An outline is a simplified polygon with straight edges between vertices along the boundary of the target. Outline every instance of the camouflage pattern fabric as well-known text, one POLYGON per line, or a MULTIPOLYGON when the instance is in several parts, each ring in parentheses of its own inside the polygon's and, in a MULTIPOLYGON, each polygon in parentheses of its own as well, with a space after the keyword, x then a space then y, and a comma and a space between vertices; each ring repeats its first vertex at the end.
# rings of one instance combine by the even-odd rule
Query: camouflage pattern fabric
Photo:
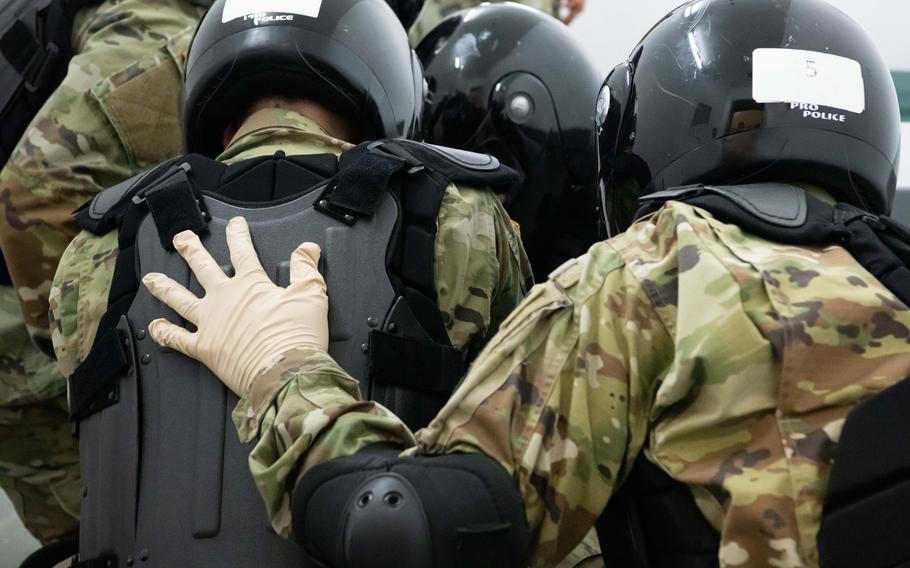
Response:
POLYGON ((15 291, 10 287, 1 287, 0 292, 0 366, 0 486, 10 498, 17 512, 31 534, 43 542, 57 540, 73 534, 78 527, 79 495, 78 457, 68 422, 64 384, 52 359, 35 348, 30 340, 15 291))
MULTIPOLYGON (((424 5, 416 20, 409 29, 409 38, 411 45, 415 46, 439 24, 444 18, 457 11, 480 5, 484 0, 426 0, 424 5)), ((560 0, 510 0, 536 9, 555 17, 559 16, 560 0)))
POLYGON ((180 110, 182 68, 189 42, 203 9, 188 0, 110 0, 78 12, 73 28, 73 56, 66 78, 35 117, 0 175, 0 243, 15 287, 3 291, 4 334, 0 338, 0 350, 5 356, 0 398, 0 481, 33 534, 45 543, 75 529, 79 506, 78 453, 66 412, 65 383, 46 354, 51 351, 47 315, 51 280, 64 248, 77 231, 69 213, 97 192, 132 176, 164 158, 181 152, 180 110))
MULTIPOLYGON (((438 299, 451 341, 458 347, 470 347, 483 342, 494 334, 503 320, 519 303, 527 291, 531 280, 530 267, 518 236, 501 204, 493 193, 450 184, 446 190, 439 213, 436 243, 436 276, 438 299)), ((53 341, 61 369, 68 375, 80 364, 90 350, 100 318, 105 310, 117 255, 116 230, 100 237, 84 232, 78 234, 65 252, 54 280, 50 295, 53 341)), ((280 149, 291 155, 327 153, 338 154, 351 146, 329 136, 315 123, 296 113, 279 109, 262 109, 245 121, 220 159, 229 162, 271 154, 280 149)), ((244 408, 236 411, 241 415, 249 410, 244 408)), ((373 438, 365 435, 364 440, 368 444, 373 438)))
POLYGON ((493 457, 514 476, 523 497, 533 536, 533 566, 552 566, 565 557, 590 529, 640 453, 690 488, 702 513, 721 534, 720 566, 817 567, 816 535, 832 459, 846 415, 854 405, 910 375, 910 311, 840 247, 803 248, 778 244, 751 236, 697 208, 672 201, 622 235, 594 246, 586 255, 565 264, 534 289, 485 348, 449 402, 430 425, 414 435, 384 407, 361 400, 357 384, 324 352, 294 351, 257 381, 239 405, 234 418, 243 439, 258 439, 249 463, 277 531, 289 534, 289 473, 356 451, 367 442, 393 442, 425 455, 478 451, 493 457))

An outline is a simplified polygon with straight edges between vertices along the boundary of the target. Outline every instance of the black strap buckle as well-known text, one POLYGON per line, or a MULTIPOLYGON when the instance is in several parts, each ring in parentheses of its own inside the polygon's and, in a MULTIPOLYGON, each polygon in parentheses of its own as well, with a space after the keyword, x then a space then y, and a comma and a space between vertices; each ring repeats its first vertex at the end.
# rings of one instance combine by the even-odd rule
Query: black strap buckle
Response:
POLYGON ((410 166, 404 159, 377 150, 381 147, 377 142, 360 144, 342 154, 339 161, 339 171, 317 201, 316 209, 348 225, 353 225, 358 218, 370 218, 374 214, 384 192, 390 185, 393 176, 410 166))
POLYGON ((185 162, 175 166, 158 181, 137 193, 132 199, 135 204, 145 203, 153 218, 162 247, 168 251, 174 251, 173 238, 179 233, 188 229, 202 236, 207 230, 210 216, 206 210, 202 196, 194 187, 189 178, 192 167, 185 162))
POLYGON ((52 42, 45 44, 40 41, 25 22, 20 18, 15 21, 5 30, 0 38, 0 52, 20 75, 25 89, 31 94, 46 91, 53 85, 55 77, 55 70, 59 69, 63 56, 62 51, 58 45, 52 42))
POLYGON ((43 92, 53 85, 55 72, 58 68, 63 57, 62 53, 59 47, 53 43, 49 43, 34 54, 23 76, 25 80, 24 86, 27 91, 32 94, 43 92))

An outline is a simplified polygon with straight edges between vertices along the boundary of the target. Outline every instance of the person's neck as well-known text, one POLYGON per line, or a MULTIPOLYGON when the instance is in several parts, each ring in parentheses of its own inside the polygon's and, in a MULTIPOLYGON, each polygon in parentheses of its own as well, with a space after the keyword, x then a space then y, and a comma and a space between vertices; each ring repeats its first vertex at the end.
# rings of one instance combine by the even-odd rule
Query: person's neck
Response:
MULTIPOLYGON (((328 135, 339 140, 350 142, 356 142, 358 137, 348 121, 316 102, 306 99, 279 97, 269 97, 260 100, 253 104, 247 112, 247 119, 260 110, 271 108, 281 109, 294 112, 313 121, 328 135)), ((242 123, 238 131, 243 129, 242 123)))

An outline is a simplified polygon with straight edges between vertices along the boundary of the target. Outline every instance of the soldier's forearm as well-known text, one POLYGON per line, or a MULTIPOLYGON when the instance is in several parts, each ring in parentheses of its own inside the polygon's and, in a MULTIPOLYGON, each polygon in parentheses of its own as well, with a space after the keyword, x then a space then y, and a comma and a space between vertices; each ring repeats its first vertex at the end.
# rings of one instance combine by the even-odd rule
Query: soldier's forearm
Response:
POLYGON ((250 470, 264 501, 274 529, 285 537, 290 536, 289 488, 294 485, 287 480, 325 461, 354 454, 365 446, 380 442, 389 442, 405 448, 414 444, 413 435, 395 415, 380 405, 361 400, 358 382, 345 373, 328 354, 310 349, 293 352, 256 382, 234 410, 234 421, 243 440, 259 439, 249 458, 250 470))

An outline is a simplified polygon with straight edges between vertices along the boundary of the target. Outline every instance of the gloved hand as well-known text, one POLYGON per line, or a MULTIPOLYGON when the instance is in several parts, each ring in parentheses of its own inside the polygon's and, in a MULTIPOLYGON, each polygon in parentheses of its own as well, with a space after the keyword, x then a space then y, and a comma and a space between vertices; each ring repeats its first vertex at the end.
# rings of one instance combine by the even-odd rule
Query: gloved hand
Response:
POLYGON ((274 285, 263 269, 254 248, 246 221, 238 216, 227 224, 226 235, 235 276, 229 278, 204 248, 196 235, 189 231, 178 233, 173 240, 176 250, 185 259, 205 291, 204 298, 198 298, 184 287, 161 273, 148 273, 142 281, 151 293, 197 327, 195 334, 160 318, 149 324, 149 333, 156 342, 202 362, 236 394, 242 396, 261 372, 277 363, 286 352, 297 348, 308 347, 325 351, 328 346, 328 301, 325 282, 317 268, 320 250, 315 243, 303 243, 293 252, 290 262, 290 287, 282 288, 274 285))

